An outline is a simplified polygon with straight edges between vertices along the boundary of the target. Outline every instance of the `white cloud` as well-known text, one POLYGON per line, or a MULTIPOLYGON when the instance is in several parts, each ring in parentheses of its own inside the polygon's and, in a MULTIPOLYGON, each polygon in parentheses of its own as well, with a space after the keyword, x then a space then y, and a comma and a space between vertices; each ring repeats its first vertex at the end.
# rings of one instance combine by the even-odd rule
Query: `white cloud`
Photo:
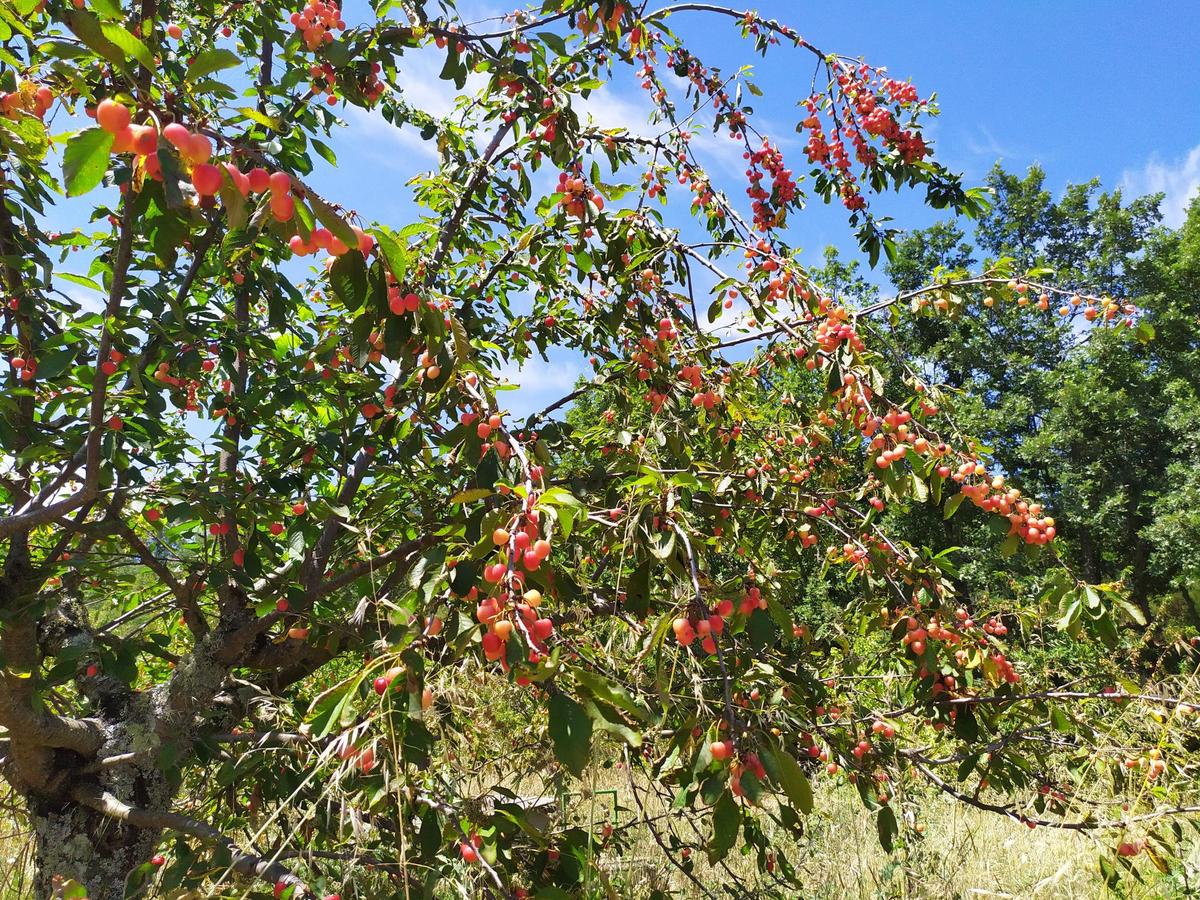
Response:
POLYGON ((439 78, 445 62, 445 53, 433 47, 407 50, 399 61, 397 81, 403 92, 404 99, 411 105, 438 117, 445 117, 453 111, 457 98, 464 95, 473 96, 485 86, 488 80, 487 76, 476 72, 468 73, 463 89, 459 91, 452 82, 439 78))
POLYGON ((386 121, 377 109, 366 110, 356 106, 347 106, 343 114, 354 136, 357 147, 362 148, 364 153, 375 161, 391 169, 402 171, 411 176, 416 174, 414 163, 421 165, 436 163, 438 159, 436 143, 422 139, 416 128, 407 125, 397 126, 386 121))
POLYGON ((1139 170, 1127 170, 1123 173, 1121 185, 1123 191, 1136 196, 1160 192, 1165 195, 1162 205, 1164 224, 1175 229, 1183 224, 1187 206, 1200 192, 1200 144, 1190 150, 1185 156, 1174 161, 1164 161, 1156 154, 1139 170))
POLYGON ((70 299, 79 305, 84 313, 98 313, 104 311, 106 299, 102 294, 62 279, 55 279, 55 287, 70 299))
POLYGON ((529 359, 520 367, 513 363, 506 364, 498 370, 497 375, 500 379, 520 386, 517 391, 501 392, 497 395, 498 404, 507 408, 517 417, 524 417, 548 405, 573 390, 579 378, 588 374, 582 358, 552 359, 548 362, 536 356, 529 359))
POLYGON ((652 107, 644 96, 628 97, 614 88, 609 82, 605 85, 592 91, 587 98, 578 100, 577 110, 582 121, 590 116, 595 126, 601 129, 624 128, 631 134, 641 137, 654 137, 663 130, 661 125, 653 126, 648 122, 652 107))

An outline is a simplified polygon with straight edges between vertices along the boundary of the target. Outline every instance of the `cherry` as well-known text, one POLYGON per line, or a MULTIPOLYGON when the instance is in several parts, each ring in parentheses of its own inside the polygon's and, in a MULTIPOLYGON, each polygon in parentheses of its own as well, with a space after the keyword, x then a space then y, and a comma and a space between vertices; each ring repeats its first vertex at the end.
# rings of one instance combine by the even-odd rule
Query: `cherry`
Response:
POLYGON ((222 183, 221 170, 216 166, 205 162, 194 167, 192 174, 192 182, 198 194, 202 196, 211 196, 217 193, 222 183))
POLYGON ((100 127, 115 135, 128 127, 131 120, 131 112, 126 106, 107 98, 99 103, 96 109, 96 120, 100 127))

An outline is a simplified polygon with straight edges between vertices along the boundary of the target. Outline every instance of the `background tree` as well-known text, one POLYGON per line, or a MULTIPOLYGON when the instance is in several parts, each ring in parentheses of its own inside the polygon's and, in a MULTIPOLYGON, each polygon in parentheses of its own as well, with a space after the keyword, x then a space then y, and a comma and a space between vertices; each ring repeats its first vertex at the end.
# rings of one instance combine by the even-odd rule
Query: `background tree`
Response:
MULTIPOLYGON (((890 535, 882 512, 932 502, 951 514, 968 499, 998 521, 1004 555, 1052 553, 1059 520, 1010 486, 942 408, 941 376, 914 371, 902 354, 906 316, 954 316, 959 288, 986 287, 992 303, 1078 297, 1071 319, 1112 326, 1114 347, 1136 335, 1136 307, 1112 293, 1044 284, 1014 263, 970 279, 935 271, 933 284, 858 308, 838 302, 797 264, 785 230, 810 195, 841 204, 870 262, 896 250, 868 199, 886 188, 922 189, 929 205, 978 215, 985 199, 935 162, 920 127, 936 110, 912 85, 808 43, 786 26, 709 4, 548 3, 479 32, 432 3, 379 4, 367 21, 348 26, 335 3, 176 4, 18 0, 1 8, 0 237, 5 279, 2 349, 11 366, 0 414, 3 447, 0 722, 8 729, 4 771, 36 838, 34 895, 110 897, 194 889, 220 895, 237 876, 287 895, 433 891, 450 876, 496 895, 579 891, 595 870, 594 846, 622 847, 615 831, 537 825, 491 766, 472 758, 476 709, 448 702, 457 681, 475 675, 503 687, 552 778, 580 777, 596 753, 620 754, 640 816, 670 863, 701 892, 693 849, 732 890, 724 859, 739 844, 760 870, 754 892, 794 893, 797 875, 774 835, 802 831, 817 774, 856 790, 891 848, 922 786, 1025 823, 1120 830, 1112 858, 1131 868, 1144 848, 1160 863, 1176 841, 1157 821, 1195 810, 1192 704, 1175 693, 1116 692, 1099 673, 1063 691, 1023 668, 1013 597, 956 598, 950 549, 890 535), (435 143, 440 165, 411 182, 423 215, 391 226, 363 221, 306 181, 343 107, 362 107, 435 143), (759 52, 795 52, 817 67, 803 110, 805 183, 753 124, 752 81, 697 58, 671 29, 685 13, 724 22, 759 52), (588 358, 618 402, 580 425, 506 413, 499 373, 553 347, 588 358), (397 70, 412 53, 435 54, 460 92, 473 72, 486 84, 447 119, 416 108, 394 90, 397 70), (656 136, 596 127, 580 110, 586 95, 627 74, 648 93, 656 136), (745 149, 747 202, 739 204, 699 162, 690 131, 703 123, 745 149), (795 619, 797 592, 818 570, 844 604, 821 635, 795 619), (1104 741, 1115 705, 1137 711, 1118 748, 1104 741), (1096 791, 1129 790, 1122 815, 1099 815, 1096 791), (60 289, 64 281, 98 292, 104 308, 87 310, 60 289), (691 832, 684 839, 645 811, 650 797, 691 832), (708 323, 736 315, 738 336, 714 337, 708 323)), ((1068 629, 1114 636, 1120 594, 1055 568, 1040 585, 1068 629)))
MULTIPOLYGON (((987 265, 1012 259, 1020 268, 1052 271, 1056 281, 1074 286, 1093 284, 1133 299, 1142 311, 1139 341, 1113 340, 1108 333, 1085 332, 1028 308, 972 305, 958 319, 915 320, 907 337, 911 352, 963 391, 954 408, 963 426, 985 440, 1002 470, 1064 514, 1061 551, 1086 581, 1121 583, 1143 614, 1166 632, 1150 632, 1157 647, 1193 633, 1198 617, 1187 586, 1194 582, 1195 526, 1189 520, 1192 450, 1187 423, 1194 420, 1197 401, 1194 263, 1188 247, 1197 226, 1196 208, 1177 233, 1158 227, 1158 197, 1137 198, 1125 204, 1120 192, 1100 194, 1098 182, 1069 186, 1057 201, 1044 188, 1044 173, 1034 168, 1022 179, 995 168, 989 180, 997 201, 974 228, 977 250, 957 225, 948 222, 904 237, 887 274, 901 291, 919 285, 918 269, 965 270, 980 255, 987 265)), ((985 552, 987 538, 975 536, 975 556, 995 576, 994 556, 985 552)))

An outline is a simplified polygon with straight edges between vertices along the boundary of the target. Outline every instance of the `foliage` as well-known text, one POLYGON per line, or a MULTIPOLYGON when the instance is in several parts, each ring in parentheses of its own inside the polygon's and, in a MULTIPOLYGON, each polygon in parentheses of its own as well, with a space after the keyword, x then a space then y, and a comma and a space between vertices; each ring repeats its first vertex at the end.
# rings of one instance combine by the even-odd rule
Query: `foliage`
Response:
MULTIPOLYGON (((670 844, 641 810, 667 861, 697 886, 692 849, 718 867, 735 852, 753 858, 772 892, 793 895, 799 877, 771 834, 803 832, 818 777, 858 793, 886 849, 900 841, 908 787, 919 780, 961 802, 1031 824, 1130 830, 1112 865, 1168 860, 1173 833, 1158 822, 1194 808, 1193 707, 1184 697, 1133 695, 1097 677, 1061 690, 1020 660, 1040 624, 1015 597, 958 597, 953 548, 937 534, 915 541, 890 526, 907 509, 981 510, 994 525, 996 553, 1027 565, 1054 557, 1059 519, 1008 485, 981 443, 942 410, 965 383, 951 368, 920 374, 906 360, 908 329, 958 320, 974 290, 1021 318, 1064 297, 1069 321, 1120 353, 1135 353, 1142 314, 1087 265, 1055 287, 1028 261, 998 260, 979 275, 935 269, 932 284, 859 306, 842 303, 797 263, 787 227, 810 197, 839 203, 871 264, 901 249, 869 199, 888 189, 919 189, 930 206, 978 216, 987 202, 936 161, 921 128, 937 107, 878 68, 818 49, 785 25, 708 4, 545 3, 482 33, 437 4, 378 2, 369 21, 348 26, 335 3, 177 4, 16 0, 0 35, 0 238, 6 299, 0 348, 11 364, 0 414, 2 724, 8 728, 7 776, 37 840, 37 895, 83 891, 96 900, 138 891, 225 890, 234 877, 273 885, 275 895, 423 890, 463 877, 480 893, 557 897, 593 883, 595 845, 621 839, 603 828, 541 824, 496 768, 470 764, 474 723, 490 714, 527 738, 519 754, 563 786, 619 745, 632 785, 666 795, 695 838, 670 844), (423 214, 410 223, 361 221, 306 181, 350 106, 432 141, 441 162, 410 182, 423 214), (698 59, 672 29, 696 14, 740 32, 756 53, 794 52, 817 72, 802 111, 803 179, 754 125, 750 74, 698 59), (518 421, 504 409, 501 372, 551 350, 592 359, 597 376, 550 410, 518 421), (435 55, 460 93, 472 75, 485 85, 443 118, 415 107, 396 89, 397 73, 416 54, 435 55), (647 92, 657 137, 594 126, 582 101, 628 74, 647 92), (704 125, 745 149, 744 205, 703 166, 691 131, 704 125), (1100 747, 1107 707, 1131 702, 1158 715, 1114 753, 1100 747), (446 702, 471 677, 502 684, 514 700, 500 713, 446 702), (814 629, 798 617, 816 583, 838 612, 814 629), (594 389, 611 401, 586 420, 550 415, 594 389), (1113 778, 1129 812, 1109 819, 1088 805, 1113 778), (60 288, 63 281, 98 292, 104 308, 90 311, 60 288), (50 216, 88 215, 88 229, 51 231, 50 216), (57 115, 84 127, 52 133, 57 115)), ((1127 607, 1119 590, 1051 566, 1038 594, 1067 633, 1112 642, 1127 607)), ((1000 370, 985 388, 1005 415, 1035 386, 1000 370)))

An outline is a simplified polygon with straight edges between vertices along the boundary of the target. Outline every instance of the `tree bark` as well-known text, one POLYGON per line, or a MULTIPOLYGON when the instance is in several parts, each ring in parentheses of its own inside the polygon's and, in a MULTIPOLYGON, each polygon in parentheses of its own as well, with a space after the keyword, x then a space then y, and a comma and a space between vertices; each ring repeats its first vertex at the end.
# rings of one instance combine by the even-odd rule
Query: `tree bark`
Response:
POLYGON ((160 837, 157 831, 131 827, 71 800, 63 802, 39 798, 30 801, 29 808, 35 839, 35 895, 38 900, 51 900, 56 888, 67 880, 75 880, 86 888, 88 900, 124 900, 128 875, 138 866, 149 860, 160 837))

